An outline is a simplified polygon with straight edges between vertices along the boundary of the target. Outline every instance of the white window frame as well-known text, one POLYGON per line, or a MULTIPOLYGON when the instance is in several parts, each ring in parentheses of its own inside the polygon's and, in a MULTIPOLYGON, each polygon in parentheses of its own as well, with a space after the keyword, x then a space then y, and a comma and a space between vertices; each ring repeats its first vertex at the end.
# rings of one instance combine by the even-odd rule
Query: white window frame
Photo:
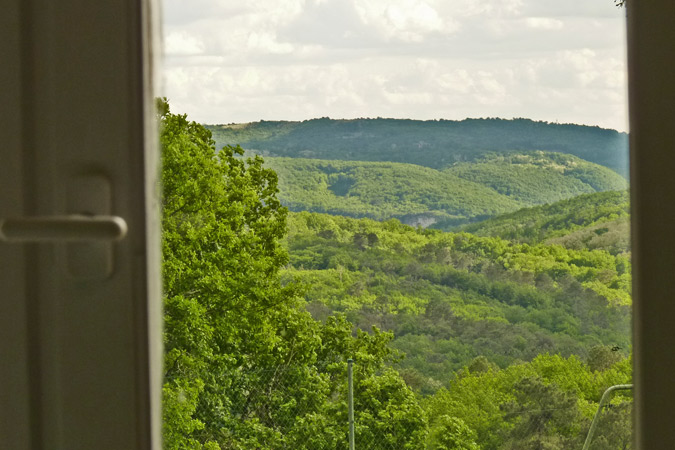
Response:
MULTIPOLYGON (((0 18, 0 131, 2 155, 0 166, 0 217, 64 213, 59 174, 45 167, 44 161, 58 165, 65 160, 109 168, 116 183, 115 152, 125 155, 126 172, 122 178, 135 174, 129 186, 115 186, 114 212, 129 220, 131 234, 118 248, 117 273, 127 277, 126 283, 103 283, 101 300, 116 296, 129 313, 119 327, 132 331, 113 340, 106 351, 91 352, 98 325, 104 330, 110 323, 93 323, 102 316, 58 316, 69 300, 82 301, 89 287, 67 285, 57 281, 59 244, 15 246, 0 243, 0 447, 19 450, 52 448, 159 449, 161 365, 159 285, 158 208, 156 201, 157 154, 152 127, 152 70, 157 41, 152 34, 158 15, 154 0, 99 0, 95 2, 32 0, 5 0, 0 18), (70 48, 57 42, 87 43, 81 49, 109 53, 89 66, 70 48), (77 353, 62 346, 78 344, 67 336, 92 334, 92 342, 82 342, 81 359, 59 361, 77 353), (114 390, 119 396, 101 395, 103 414, 84 414, 106 389, 114 390), (94 132, 110 151, 86 150, 94 132), (68 370, 76 380, 84 380, 82 373, 90 372, 92 385, 78 386, 68 382, 68 370), (120 349, 130 356, 122 362, 113 359, 120 349), (70 138, 74 148, 84 143, 86 149, 70 150, 65 144, 70 138), (57 374, 64 384, 50 384, 50 376, 57 374), (114 370, 105 371, 96 371, 97 363, 114 370), (119 374, 133 374, 126 384, 119 374)), ((675 405, 675 241, 675 51, 675 3, 671 0, 629 0, 628 13, 631 158, 632 237, 633 241, 635 405, 636 449, 671 449, 675 440, 673 421, 675 405)), ((68 312, 83 313, 87 308, 72 308, 68 312)), ((113 314, 110 319, 123 321, 126 317, 113 314)))

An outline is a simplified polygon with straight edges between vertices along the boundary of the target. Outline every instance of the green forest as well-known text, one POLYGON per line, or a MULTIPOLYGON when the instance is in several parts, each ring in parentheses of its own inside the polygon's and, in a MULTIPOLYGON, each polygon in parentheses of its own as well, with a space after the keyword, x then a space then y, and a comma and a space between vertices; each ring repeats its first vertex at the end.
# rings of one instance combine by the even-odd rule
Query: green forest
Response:
POLYGON ((340 120, 321 118, 299 122, 265 121, 241 124, 208 125, 218 149, 225 145, 241 145, 244 149, 256 151, 264 156, 299 157, 331 160, 382 161, 409 163, 439 169, 443 169, 457 162, 472 161, 489 153, 516 152, 542 150, 568 154, 610 168, 623 176, 628 176, 628 137, 626 133, 596 127, 535 121, 522 118, 509 120, 496 118, 453 120, 368 119, 340 120))
MULTIPOLYGON (((564 203, 515 212, 535 231, 551 207, 557 219, 540 234, 520 229, 512 216, 498 216, 481 230, 446 231, 409 226, 394 218, 400 213, 383 203, 377 220, 309 212, 289 212, 282 202, 284 170, 275 171, 257 155, 246 159, 243 148, 231 145, 218 150, 209 129, 171 111, 165 101, 158 102, 163 160, 163 233, 164 335, 163 436, 166 449, 348 449, 347 359, 354 359, 355 440, 359 449, 580 449, 604 389, 612 385, 630 382, 630 254, 628 246, 593 244, 574 233, 593 232, 627 216, 625 192, 590 194, 567 201, 607 206, 599 215, 564 203)), ((630 396, 616 395, 603 417, 592 449, 630 449, 630 396)), ((319 174, 317 163, 336 168, 334 173, 383 172, 393 184, 408 168, 406 164, 354 165, 331 158, 330 162, 297 161, 299 169, 319 174)), ((553 166, 549 153, 520 153, 516 155, 484 154, 474 162, 506 177, 514 164, 553 166)), ((502 186, 500 177, 481 177, 482 172, 460 161, 449 180, 480 187, 497 195, 502 186)), ((524 202, 535 190, 522 187, 512 202, 524 202)), ((582 168, 573 178, 591 186, 589 170, 582 168)), ((516 204, 486 215, 512 211, 521 206, 516 204)), ((562 158, 555 163, 563 166, 577 159, 562 158)), ((624 182, 603 189, 626 189, 624 182)), ((540 127, 538 122, 524 121, 527 126, 540 127)), ((598 181, 611 180, 599 172, 598 181)), ((294 170, 285 158, 286 171, 294 170)))
POLYGON ((352 217, 367 217, 379 220, 396 218, 405 223, 447 229, 466 223, 479 221, 529 206, 549 203, 587 193, 627 188, 626 180, 608 168, 582 160, 571 155, 538 151, 526 153, 490 154, 470 163, 457 163, 443 171, 418 165, 389 162, 371 162, 265 157, 265 164, 279 175, 279 200, 292 211, 312 211, 352 217))
POLYGON ((630 344, 630 259, 626 254, 612 255, 606 251, 570 250, 557 245, 537 245, 519 244, 497 238, 483 238, 465 233, 451 233, 411 228, 393 220, 382 223, 364 219, 359 220, 299 212, 289 218, 290 230, 287 238, 290 260, 287 277, 304 282, 309 288, 305 297, 315 318, 325 318, 339 311, 360 329, 367 329, 372 325, 394 332, 393 347, 409 355, 397 365, 409 377, 411 386, 429 394, 446 381, 447 374, 455 372, 481 355, 502 368, 518 361, 528 361, 541 352, 585 356, 595 345, 610 345, 628 349, 630 344))
POLYGON ((575 197, 567 200, 541 206, 523 209, 510 214, 506 214, 477 223, 463 226, 461 230, 480 236, 494 236, 522 243, 548 243, 559 244, 569 248, 603 249, 613 254, 629 252, 629 199, 627 191, 609 191, 575 197))

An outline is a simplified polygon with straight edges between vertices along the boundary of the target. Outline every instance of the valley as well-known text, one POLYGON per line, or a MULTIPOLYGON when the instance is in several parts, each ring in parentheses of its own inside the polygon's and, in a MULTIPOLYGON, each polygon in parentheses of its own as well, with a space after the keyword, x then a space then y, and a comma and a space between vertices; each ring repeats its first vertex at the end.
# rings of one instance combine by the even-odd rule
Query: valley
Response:
MULTIPOLYGON (((556 450, 581 447, 602 393, 609 385, 631 383, 631 255, 628 237, 629 210, 625 169, 625 135, 609 130, 526 120, 470 119, 458 122, 375 119, 348 121, 265 122, 204 127, 174 113, 160 100, 162 126, 164 337, 163 431, 166 448, 339 450, 348 447, 347 381, 352 370, 356 440, 363 449, 494 450, 541 448, 556 450)), ((631 396, 617 395, 596 436, 606 449, 624 449, 631 438, 631 396)))

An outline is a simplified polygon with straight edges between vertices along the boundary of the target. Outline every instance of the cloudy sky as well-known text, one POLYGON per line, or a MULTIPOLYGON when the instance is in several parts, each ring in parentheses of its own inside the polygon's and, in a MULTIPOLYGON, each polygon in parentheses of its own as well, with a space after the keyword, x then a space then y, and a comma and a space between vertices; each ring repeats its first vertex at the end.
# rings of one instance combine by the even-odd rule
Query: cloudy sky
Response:
POLYGON ((300 120, 327 116, 333 118, 379 117, 426 119, 462 119, 468 117, 525 117, 539 120, 581 123, 626 131, 625 13, 609 0, 163 0, 164 61, 162 95, 169 97, 174 112, 187 113, 191 119, 204 123, 225 123, 264 120, 300 120))

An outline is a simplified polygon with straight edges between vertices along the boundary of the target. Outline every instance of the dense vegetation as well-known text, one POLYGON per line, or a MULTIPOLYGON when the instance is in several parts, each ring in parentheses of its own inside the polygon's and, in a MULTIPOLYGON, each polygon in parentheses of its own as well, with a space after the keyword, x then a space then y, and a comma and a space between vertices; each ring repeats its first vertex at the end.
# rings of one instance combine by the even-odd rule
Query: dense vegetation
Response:
POLYGON ((384 364, 391 360, 392 350, 386 345, 391 336, 373 329, 371 334, 363 332, 352 334, 352 325, 338 316, 319 323, 305 309, 296 283, 281 284, 279 270, 289 259, 279 240, 285 232, 286 211, 276 199, 276 174, 263 166, 260 158, 244 161, 234 155, 242 150, 228 147, 217 155, 209 132, 184 116, 171 114, 166 103, 161 102, 163 165, 163 266, 165 315, 164 420, 164 446, 169 449, 248 449, 258 448, 329 449, 346 448, 347 411, 344 406, 346 359, 352 357, 358 361, 356 390, 363 393, 359 406, 364 426, 370 433, 391 434, 394 448, 419 448, 426 435, 426 415, 398 373, 384 364), (265 393, 264 401, 252 397, 253 388, 265 393), (392 431, 406 427, 408 432, 392 435, 392 431), (281 377, 291 378, 281 384, 281 377))
MULTIPOLYGON (((607 347, 595 347, 585 363, 573 356, 566 358, 546 354, 538 356, 529 363, 520 363, 501 370, 495 368, 482 358, 478 358, 455 375, 448 388, 444 388, 425 402, 430 426, 429 448, 436 449, 565 450, 582 448, 592 413, 596 410, 600 395, 607 386, 627 383, 631 378, 630 359, 622 359, 607 347)), ((606 450, 632 449, 632 424, 631 417, 632 403, 629 396, 617 396, 599 422, 596 436, 590 448, 606 450)))
POLYGON ((264 121, 246 124, 209 125, 219 148, 224 145, 240 145, 246 149, 255 150, 267 156, 300 157, 333 160, 384 161, 408 163, 441 169, 462 161, 471 161, 490 152, 515 152, 542 150, 569 154, 610 168, 626 177, 628 173, 628 140, 626 134, 612 130, 569 124, 558 124, 521 119, 479 119, 426 121, 387 119, 334 120, 323 118, 297 122, 278 122, 264 121))
POLYGON ((585 193, 626 188, 625 179, 608 169, 572 156, 555 153, 532 152, 525 154, 487 155, 472 163, 458 163, 442 171, 411 164, 379 162, 333 161, 299 158, 266 158, 266 165, 274 169, 279 176, 280 200, 293 211, 313 211, 355 217, 368 217, 380 220, 397 218, 406 223, 445 228, 472 221, 476 221, 529 206, 552 202, 585 193))
POLYGON ((570 155, 559 153, 548 153, 538 151, 525 154, 488 155, 470 163, 459 163, 445 170, 459 177, 485 185, 525 205, 533 205, 553 202, 586 193, 600 191, 625 189, 627 185, 626 180, 607 168, 583 160, 570 155))
POLYGON ((594 345, 615 345, 627 350, 630 346, 630 261, 626 255, 614 256, 605 251, 569 250, 559 246, 517 244, 497 238, 482 238, 464 233, 449 233, 408 227, 394 220, 382 223, 366 219, 359 220, 318 214, 301 213, 291 215, 288 245, 291 257, 287 277, 302 280, 310 287, 305 297, 314 316, 321 319, 342 311, 358 328, 367 329, 372 325, 395 332, 392 346, 409 355, 397 365, 412 386, 428 394, 447 382, 448 376, 480 355, 501 367, 523 360, 530 360, 542 352, 585 356, 594 345))
MULTIPOLYGON (((278 199, 277 176, 259 158, 241 159, 242 149, 230 146, 217 153, 209 131, 181 115, 170 114, 167 103, 159 102, 163 158, 163 269, 165 316, 165 358, 163 391, 164 445, 166 449, 342 449, 347 448, 346 359, 355 359, 356 440, 362 449, 567 449, 582 441, 602 391, 609 385, 630 381, 630 359, 626 359, 630 272, 629 258, 599 250, 570 250, 559 246, 518 244, 496 238, 411 228, 395 220, 381 222, 307 213, 289 215, 278 199), (410 354, 401 360, 400 351, 410 354)), ((596 448, 628 448, 630 402, 619 396, 599 432, 596 448)))
POLYGON ((584 195, 552 204, 523 209, 515 212, 503 215, 475 224, 466 225, 460 230, 481 236, 493 236, 524 243, 534 244, 543 242, 560 244, 568 248, 604 249, 613 254, 623 253, 629 251, 629 197, 627 191, 611 191, 584 195))
POLYGON ((441 220, 466 221, 489 217, 518 209, 521 204, 481 184, 465 180, 454 175, 433 169, 410 164, 377 162, 332 161, 294 158, 266 158, 266 164, 279 174, 280 199, 290 210, 320 212, 355 217, 367 217, 383 220, 395 217, 410 223, 441 220))

